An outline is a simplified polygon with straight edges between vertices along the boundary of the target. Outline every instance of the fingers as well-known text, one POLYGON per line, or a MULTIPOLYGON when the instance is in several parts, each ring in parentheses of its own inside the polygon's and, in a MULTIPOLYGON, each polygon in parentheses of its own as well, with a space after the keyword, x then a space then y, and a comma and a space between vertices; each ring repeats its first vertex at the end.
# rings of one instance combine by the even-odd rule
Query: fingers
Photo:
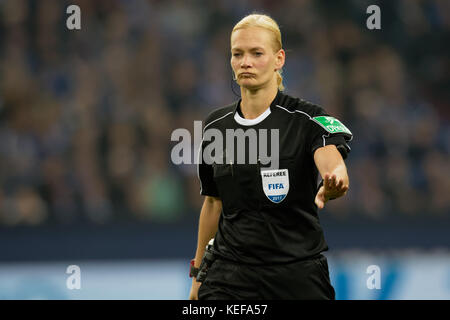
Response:
POLYGON ((325 174, 324 179, 324 184, 323 182, 324 187, 328 190, 333 190, 345 192, 348 190, 348 186, 344 186, 344 182, 343 179, 338 179, 335 174, 325 174))
POLYGON ((326 173, 323 177, 323 185, 319 191, 315 200, 315 202, 318 208, 321 209, 324 207, 326 202, 330 199, 335 199, 342 196, 346 194, 349 188, 348 184, 346 184, 344 179, 338 177, 336 174, 326 173))
POLYGON ((323 183, 324 187, 329 188, 330 179, 330 175, 329 174, 325 174, 323 183))
POLYGON ((191 291, 189 296, 189 300, 198 300, 198 292, 193 292, 191 291))
POLYGON ((324 184, 323 182, 325 188, 330 189, 334 188, 336 180, 336 176, 335 175, 325 174, 324 180, 324 184))

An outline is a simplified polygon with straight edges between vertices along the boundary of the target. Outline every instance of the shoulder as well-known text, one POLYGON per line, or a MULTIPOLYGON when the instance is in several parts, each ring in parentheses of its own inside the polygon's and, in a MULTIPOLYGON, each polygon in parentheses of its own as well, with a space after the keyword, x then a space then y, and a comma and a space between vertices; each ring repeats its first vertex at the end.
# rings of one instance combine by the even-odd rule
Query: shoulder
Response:
POLYGON ((327 115, 326 111, 320 106, 309 101, 302 99, 283 94, 279 102, 276 107, 281 110, 292 115, 298 115, 310 120, 314 117, 323 115, 327 115))
POLYGON ((346 139, 351 140, 353 136, 351 131, 338 119, 328 114, 325 109, 320 106, 308 101, 301 99, 297 99, 295 103, 291 103, 286 110, 291 113, 296 113, 304 115, 303 119, 304 118, 312 120, 308 122, 311 123, 310 128, 316 132, 318 131, 323 132, 329 135, 344 135, 346 139))
POLYGON ((225 106, 213 109, 207 116, 205 119, 204 124, 204 128, 223 119, 225 119, 230 116, 232 116, 235 110, 237 102, 232 102, 234 103, 225 106))

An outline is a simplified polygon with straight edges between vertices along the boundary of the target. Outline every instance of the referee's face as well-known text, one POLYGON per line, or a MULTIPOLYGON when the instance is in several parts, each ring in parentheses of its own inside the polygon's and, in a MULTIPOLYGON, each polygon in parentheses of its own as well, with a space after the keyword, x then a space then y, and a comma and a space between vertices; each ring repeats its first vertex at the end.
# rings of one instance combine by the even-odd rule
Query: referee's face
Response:
POLYGON ((280 59, 280 50, 275 53, 273 36, 270 31, 257 27, 247 27, 249 28, 239 29, 233 32, 231 36, 231 65, 236 78, 237 83, 242 87, 250 89, 256 89, 272 85, 277 85, 276 70, 280 69, 284 60, 282 62, 283 55, 280 59))

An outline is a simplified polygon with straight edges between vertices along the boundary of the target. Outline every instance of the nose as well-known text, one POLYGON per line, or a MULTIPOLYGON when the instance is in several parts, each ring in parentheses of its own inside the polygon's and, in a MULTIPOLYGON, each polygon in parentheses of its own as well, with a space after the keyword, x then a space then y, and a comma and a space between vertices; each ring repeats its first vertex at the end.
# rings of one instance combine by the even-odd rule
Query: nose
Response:
POLYGON ((241 68, 247 69, 246 68, 250 67, 250 63, 249 60, 248 55, 244 55, 241 61, 241 68))

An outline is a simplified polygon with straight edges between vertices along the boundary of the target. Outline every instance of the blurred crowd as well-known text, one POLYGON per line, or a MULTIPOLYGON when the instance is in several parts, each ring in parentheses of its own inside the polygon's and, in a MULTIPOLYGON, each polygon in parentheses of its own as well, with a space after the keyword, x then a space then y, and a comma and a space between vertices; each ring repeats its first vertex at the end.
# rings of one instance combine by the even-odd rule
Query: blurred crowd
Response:
POLYGON ((204 120, 209 111, 238 99, 239 88, 233 85, 230 64, 229 39, 232 26, 247 14, 256 11, 271 15, 280 24, 287 61, 283 73, 287 93, 319 104, 349 127, 353 134, 352 151, 347 161, 350 179, 350 190, 347 197, 330 202, 325 212, 339 219, 367 218, 381 221, 392 218, 450 219, 450 191, 449 58, 450 4, 448 0, 416 1, 403 0, 378 2, 381 9, 381 30, 368 30, 366 7, 378 1, 266 1, 98 0, 94 1, 26 0, 0 0, 0 225, 39 225, 53 223, 109 223, 129 220, 168 223, 197 218, 202 201, 195 165, 174 165, 171 161, 171 132, 178 127, 193 131, 193 120, 204 120), (81 9, 81 30, 68 30, 66 7, 76 3, 81 9))

